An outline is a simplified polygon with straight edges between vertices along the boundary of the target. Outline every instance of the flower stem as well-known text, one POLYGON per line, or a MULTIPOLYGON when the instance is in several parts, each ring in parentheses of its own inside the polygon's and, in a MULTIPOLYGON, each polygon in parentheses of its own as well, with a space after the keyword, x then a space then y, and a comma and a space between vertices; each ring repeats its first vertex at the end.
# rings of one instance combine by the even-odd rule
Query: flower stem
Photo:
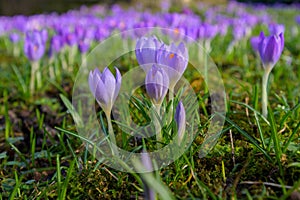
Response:
POLYGON ((118 149, 115 136, 114 133, 111 120, 110 112, 105 112, 107 120, 108 127, 108 131, 110 140, 110 144, 112 149, 112 153, 114 156, 118 156, 118 149))
POLYGON ((264 117, 267 117, 268 113, 267 107, 268 105, 268 96, 267 92, 268 80, 271 69, 271 67, 266 67, 265 70, 262 81, 262 113, 264 117))
POLYGON ((33 94, 35 89, 35 79, 39 64, 38 66, 38 62, 32 62, 31 65, 31 73, 30 86, 30 90, 31 94, 33 94))
POLYGON ((173 114, 173 109, 174 111, 173 107, 174 91, 174 87, 175 86, 169 88, 169 104, 171 101, 171 106, 169 108, 168 115, 168 119, 167 123, 170 124, 172 122, 173 114))
MULTIPOLYGON (((153 115, 154 119, 154 124, 156 136, 157 142, 162 142, 162 138, 161 129, 158 117, 155 114, 153 115)), ((155 104, 155 111, 159 116, 160 114, 160 110, 161 104, 155 104)), ((157 147, 160 147, 160 145, 161 144, 157 143, 157 147)))

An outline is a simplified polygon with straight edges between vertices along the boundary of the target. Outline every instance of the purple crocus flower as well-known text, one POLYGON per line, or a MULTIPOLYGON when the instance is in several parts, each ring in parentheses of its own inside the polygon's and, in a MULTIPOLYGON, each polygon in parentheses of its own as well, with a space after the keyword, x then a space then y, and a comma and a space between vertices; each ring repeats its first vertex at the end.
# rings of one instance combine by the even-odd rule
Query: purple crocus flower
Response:
POLYGON ((121 85, 122 78, 120 73, 118 69, 115 67, 116 73, 116 79, 113 75, 110 70, 106 67, 101 74, 98 68, 97 67, 94 71, 90 71, 89 77, 88 82, 89 80, 89 86, 91 91, 95 97, 97 101, 103 110, 106 114, 110 113, 113 105, 116 99, 120 89, 121 85))
POLYGON ((262 31, 260 35, 259 52, 263 65, 265 69, 272 69, 273 67, 279 59, 284 47, 284 38, 283 33, 281 33, 278 35, 272 35, 268 37, 265 37, 264 33, 262 31))
POLYGON ((178 142, 180 144, 184 136, 185 129, 186 125, 186 115, 184 107, 182 103, 182 101, 180 101, 176 108, 175 117, 174 116, 177 126, 178 142))
POLYGON ((285 26, 282 24, 270 24, 268 28, 269 28, 270 35, 279 35, 280 33, 284 33, 285 29, 285 26))
POLYGON ((89 50, 90 46, 90 41, 87 39, 82 39, 84 40, 80 40, 78 43, 78 48, 81 53, 85 53, 89 50))
POLYGON ((60 52, 60 51, 63 46, 62 40, 60 36, 59 35, 55 35, 51 38, 50 42, 50 46, 49 51, 50 57, 56 53, 60 52))
POLYGON ((296 23, 300 24, 300 15, 297 15, 295 18, 296 23))
POLYGON ((178 81, 184 72, 187 66, 188 62, 188 52, 184 44, 182 42, 177 46, 173 43, 172 42, 170 46, 164 46, 158 50, 158 56, 157 60, 158 62, 163 68, 166 72, 169 78, 170 84, 170 88, 173 89, 175 85, 178 81))
POLYGON ((65 42, 70 46, 74 46, 77 42, 77 37, 75 33, 69 32, 67 34, 66 32, 65 38, 65 42))
POLYGON ((45 51, 45 43, 44 43, 42 34, 40 31, 34 30, 36 31, 28 32, 26 34, 24 45, 24 52, 27 58, 32 61, 36 61, 40 59, 43 55, 45 51))
POLYGON ((48 38, 48 31, 45 29, 44 29, 40 31, 42 39, 42 42, 45 44, 47 42, 48 38))
POLYGON ((155 36, 147 38, 145 37, 140 38, 137 42, 135 52, 137 60, 139 64, 143 68, 146 73, 154 63, 157 63, 157 50, 163 45, 161 41, 159 41, 155 36))
POLYGON ((254 51, 258 53, 259 51, 259 44, 261 39, 260 36, 254 36, 256 37, 251 37, 250 39, 250 43, 254 51))
POLYGON ((204 24, 200 26, 198 32, 199 30, 198 34, 198 38, 204 40, 208 40, 212 39, 217 35, 218 31, 218 27, 216 25, 204 24))
POLYGON ((159 105, 160 105, 164 98, 168 90, 169 84, 169 79, 167 74, 161 67, 157 67, 154 63, 152 67, 150 70, 149 70, 146 76, 145 82, 146 88, 146 90, 149 96, 154 103, 154 104, 159 105))
POLYGON ((18 43, 20 39, 20 35, 17 33, 14 32, 10 34, 9 37, 10 41, 13 43, 18 43))

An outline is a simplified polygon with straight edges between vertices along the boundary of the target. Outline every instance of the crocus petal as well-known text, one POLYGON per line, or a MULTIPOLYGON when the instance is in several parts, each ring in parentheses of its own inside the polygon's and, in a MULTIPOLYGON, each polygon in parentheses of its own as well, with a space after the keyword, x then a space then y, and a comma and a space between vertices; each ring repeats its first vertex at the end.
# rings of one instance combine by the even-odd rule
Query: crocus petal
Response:
POLYGON ((277 61, 278 59, 275 57, 278 55, 276 55, 278 51, 278 47, 279 48, 276 42, 276 40, 275 36, 271 36, 271 38, 269 39, 264 52, 264 62, 267 63, 273 63, 277 61))
POLYGON ((160 104, 164 98, 167 92, 169 85, 169 80, 168 76, 164 70, 160 67, 158 67, 155 65, 153 65, 151 69, 147 73, 145 81, 146 87, 147 92, 150 97, 156 104, 160 104))
POLYGON ((106 67, 103 72, 101 78, 106 88, 107 93, 110 100, 112 101, 115 95, 113 94, 115 94, 116 82, 115 78, 109 69, 106 67))
POLYGON ((98 102, 102 105, 102 109, 105 110, 106 110, 111 106, 110 101, 110 97, 109 97, 107 88, 101 79, 98 79, 96 75, 96 79, 94 76, 94 82, 96 86, 95 91, 95 97, 98 102))
POLYGON ((119 72, 118 68, 115 67, 116 73, 116 86, 113 99, 113 101, 114 103, 120 90, 122 79, 120 71, 119 72))

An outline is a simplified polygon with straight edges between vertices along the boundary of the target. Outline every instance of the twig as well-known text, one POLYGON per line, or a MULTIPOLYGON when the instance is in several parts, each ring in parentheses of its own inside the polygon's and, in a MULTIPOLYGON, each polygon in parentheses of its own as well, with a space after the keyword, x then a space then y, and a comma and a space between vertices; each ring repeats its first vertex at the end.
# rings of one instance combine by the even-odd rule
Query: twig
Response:
POLYGON ((245 171, 249 164, 251 159, 251 153, 248 153, 248 156, 246 162, 243 166, 242 168, 236 177, 233 183, 232 192, 234 192, 234 191, 237 186, 240 179, 242 175, 245 171))
POLYGON ((235 167, 235 155, 234 146, 232 134, 232 130, 230 128, 229 133, 231 145, 231 151, 233 164, 235 167))
POLYGON ((282 185, 274 183, 268 182, 251 181, 250 181, 244 181, 239 184, 250 184, 248 185, 262 184, 266 186, 271 186, 280 188, 285 187, 287 189, 289 189, 294 188, 292 186, 282 185))

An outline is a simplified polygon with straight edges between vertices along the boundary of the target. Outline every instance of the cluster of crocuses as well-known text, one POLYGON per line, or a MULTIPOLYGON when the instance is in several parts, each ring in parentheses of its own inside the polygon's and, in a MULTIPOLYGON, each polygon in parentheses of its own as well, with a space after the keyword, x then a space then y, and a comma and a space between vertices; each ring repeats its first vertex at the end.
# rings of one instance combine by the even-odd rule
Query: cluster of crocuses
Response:
MULTIPOLYGON (((152 102, 156 112, 157 112, 156 116, 160 114, 161 105, 169 89, 170 96, 169 101, 172 101, 174 89, 175 86, 183 74, 188 64, 188 52, 183 42, 178 45, 178 46, 173 43, 168 46, 155 37, 149 37, 149 38, 143 37, 137 41, 135 53, 136 53, 137 60, 141 67, 146 73, 145 83, 146 91, 152 102)), ((110 114, 111 116, 111 110, 119 92, 122 78, 118 68, 115 68, 116 72, 116 79, 109 69, 105 68, 102 73, 97 68, 89 73, 89 84, 91 91, 102 109, 106 115, 108 122, 109 135, 112 142, 115 143, 116 141, 112 128, 110 114)), ((184 137, 185 125, 185 110, 182 102, 180 101, 176 108, 175 115, 175 120, 177 124, 178 142, 180 143, 184 137)), ((153 118, 157 139, 158 141, 162 142, 162 136, 158 126, 159 123, 155 117, 153 118)), ((115 148, 113 152, 118 152, 115 148)))
MULTIPOLYGON (((86 53, 95 42, 99 42, 108 37, 116 31, 124 31, 138 28, 153 27, 157 27, 168 28, 174 30, 173 32, 168 32, 172 37, 176 37, 181 34, 200 41, 211 40, 217 35, 225 36, 228 32, 232 34, 233 43, 249 36, 253 27, 258 23, 267 24, 273 23, 271 18, 262 10, 254 14, 248 12, 246 7, 236 3, 230 3, 226 9, 218 6, 209 8, 199 6, 199 10, 204 11, 204 19, 197 15, 191 10, 185 9, 180 13, 170 13, 164 12, 152 13, 148 11, 140 12, 134 9, 125 10, 116 5, 109 9, 100 6, 89 8, 83 8, 78 11, 71 11, 65 14, 60 15, 54 14, 37 15, 28 17, 24 16, 4 17, 0 17, 0 35, 8 36, 13 43, 18 43, 21 38, 34 30, 47 30, 49 33, 49 41, 46 45, 47 48, 45 52, 51 57, 61 52, 64 53, 66 48, 76 46, 79 53, 86 53), (230 14, 225 14, 225 11, 230 14)), ((123 36, 134 40, 142 35, 138 29, 133 35, 125 35, 123 36)), ((25 55, 30 59, 32 54, 24 51, 25 55)))

